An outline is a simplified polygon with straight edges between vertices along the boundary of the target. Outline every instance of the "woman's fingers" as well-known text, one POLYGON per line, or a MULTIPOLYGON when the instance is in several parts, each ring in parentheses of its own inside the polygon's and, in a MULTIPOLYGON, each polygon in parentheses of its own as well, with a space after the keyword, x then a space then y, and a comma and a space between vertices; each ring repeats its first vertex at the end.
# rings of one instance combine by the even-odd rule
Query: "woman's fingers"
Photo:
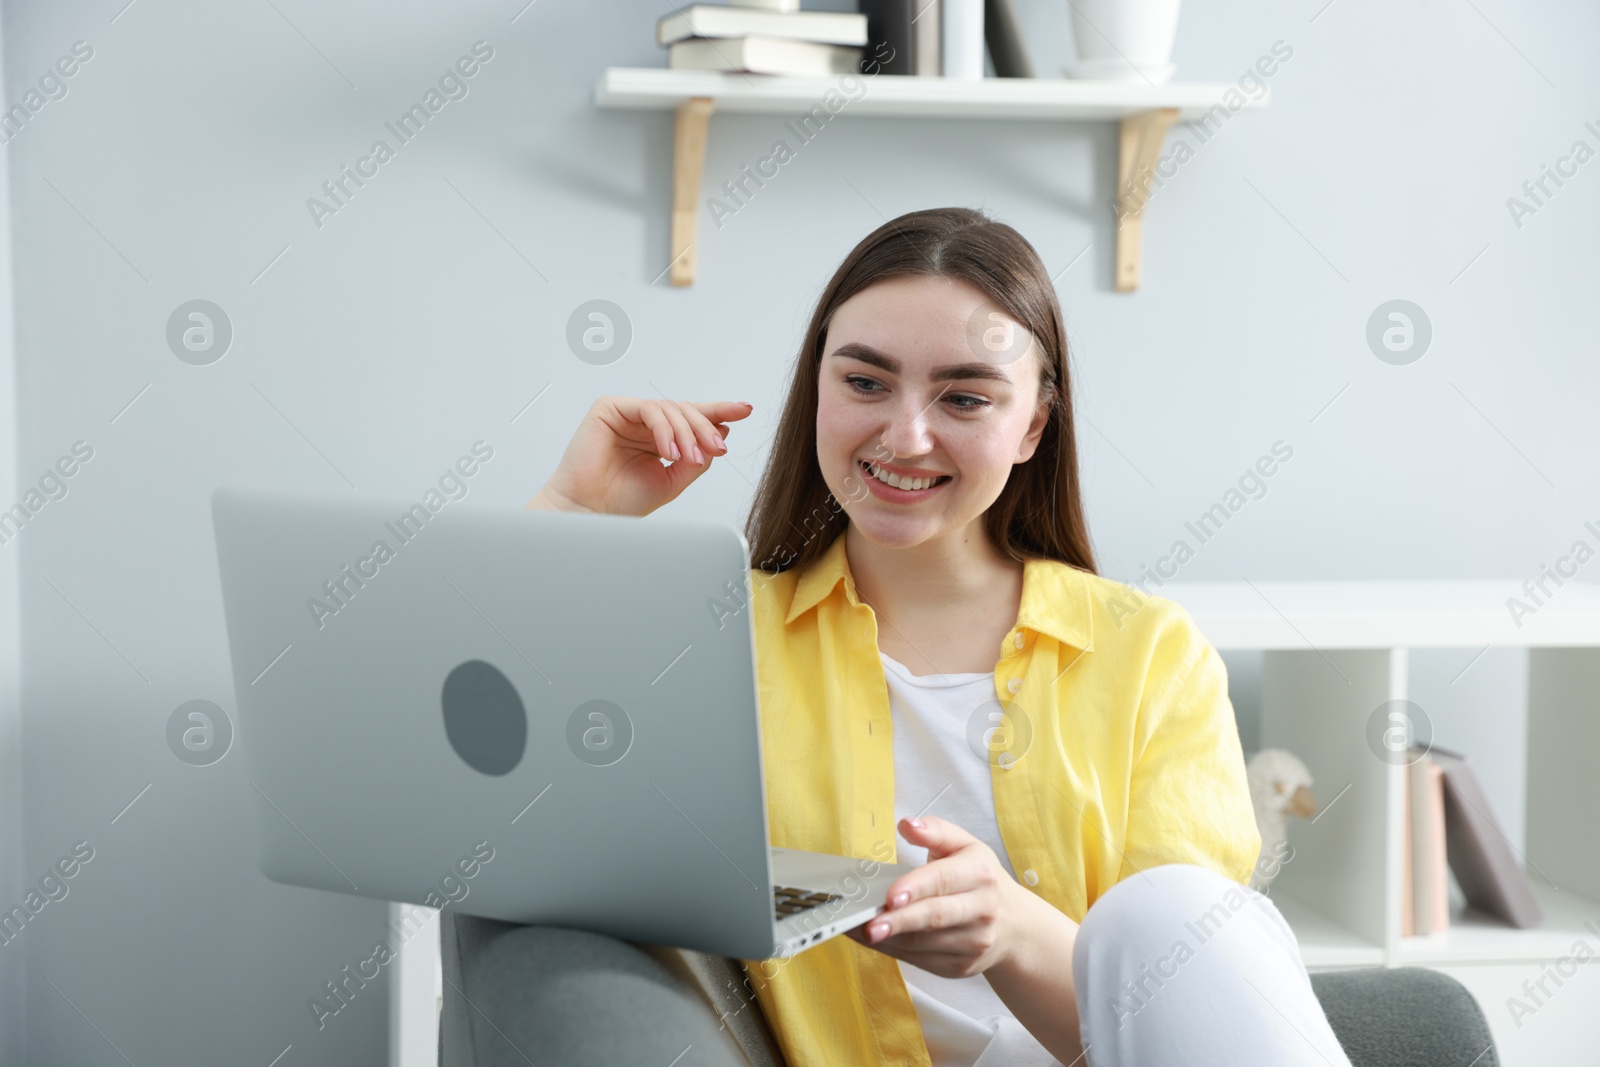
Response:
POLYGON ((705 465, 704 454, 699 444, 695 433, 679 404, 671 401, 657 401, 660 407, 673 428, 676 440, 684 457, 697 466, 705 465))
POLYGON ((973 838, 974 847, 967 847, 944 856, 934 857, 932 853, 928 862, 901 876, 890 886, 886 896, 891 908, 897 912, 923 901, 951 894, 961 894, 993 884, 998 865, 982 853, 988 850, 973 838))
POLYGON ((754 409, 748 402, 714 401, 712 402, 691 402, 691 406, 709 419, 715 422, 726 422, 746 418, 754 409))
POLYGON ((681 450, 674 440, 674 429, 666 415, 659 406, 648 402, 639 404, 635 413, 650 432, 658 453, 664 459, 675 461, 680 458, 681 450))
POLYGON ((979 928, 971 925, 949 928, 908 931, 875 940, 869 931, 874 919, 847 932, 847 936, 859 943, 937 973, 946 974, 949 968, 968 962, 985 951, 979 928), (922 959, 940 960, 939 968, 925 963, 922 959))
POLYGON ((726 446, 711 420, 694 403, 680 402, 678 406, 697 435, 698 440, 704 450, 709 454, 716 455, 726 453, 726 446))
POLYGON ((891 909, 869 920, 865 933, 873 944, 887 937, 901 936, 926 931, 936 932, 963 926, 985 918, 982 904, 977 893, 959 892, 933 896, 891 909), (879 934, 879 929, 886 929, 886 933, 879 934))
MULTIPOLYGON (((608 398, 625 421, 641 425, 647 430, 658 454, 670 460, 688 459, 697 466, 707 466, 710 456, 726 453, 725 438, 730 429, 729 422, 747 417, 753 409, 748 403, 727 401, 701 402, 677 401, 655 398, 615 397, 608 398)), ((631 437, 621 427, 616 427, 617 431, 631 437)))

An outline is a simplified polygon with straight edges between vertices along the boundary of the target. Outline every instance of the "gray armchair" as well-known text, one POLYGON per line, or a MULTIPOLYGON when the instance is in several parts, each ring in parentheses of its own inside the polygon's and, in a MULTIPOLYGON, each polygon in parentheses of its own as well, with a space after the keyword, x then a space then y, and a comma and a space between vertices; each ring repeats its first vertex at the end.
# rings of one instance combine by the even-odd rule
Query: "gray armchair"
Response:
MULTIPOLYGON (((786 1064, 736 961, 683 950, 639 946, 576 930, 500 923, 446 912, 440 919, 445 986, 440 1028, 440 1067, 540 1067, 632 1064, 648 1046, 651 1066, 812 1067, 786 1064)), ((1354 1067, 1499 1067, 1485 1017, 1470 993, 1451 977, 1418 967, 1313 974, 1311 984, 1354 1067)))
POLYGON ((1498 1067, 1498 1058, 1484 1013, 1472 995, 1455 978, 1424 968, 1400 968, 1316 973, 1311 976, 1312 987, 1353 1067, 1427 1067, 1453 1065, 1460 1067, 1498 1067))

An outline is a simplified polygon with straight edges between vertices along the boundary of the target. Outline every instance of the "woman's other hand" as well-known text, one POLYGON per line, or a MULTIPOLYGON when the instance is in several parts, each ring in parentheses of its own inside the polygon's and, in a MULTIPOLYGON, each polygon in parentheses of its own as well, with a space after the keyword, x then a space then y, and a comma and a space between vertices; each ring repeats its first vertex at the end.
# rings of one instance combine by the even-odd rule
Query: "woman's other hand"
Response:
POLYGON ((1027 932, 1028 919, 1038 902, 1011 878, 991 848, 960 827, 944 819, 928 816, 915 820, 901 819, 897 829, 909 843, 928 849, 928 863, 898 878, 888 889, 887 910, 846 934, 858 942, 944 978, 958 978, 981 974, 1010 957, 1027 932))
POLYGON ((749 416, 752 405, 728 401, 700 403, 629 397, 601 397, 593 403, 568 445, 553 475, 526 506, 536 508, 643 516, 673 500, 709 466, 713 457, 727 452, 725 441, 731 422, 749 416))

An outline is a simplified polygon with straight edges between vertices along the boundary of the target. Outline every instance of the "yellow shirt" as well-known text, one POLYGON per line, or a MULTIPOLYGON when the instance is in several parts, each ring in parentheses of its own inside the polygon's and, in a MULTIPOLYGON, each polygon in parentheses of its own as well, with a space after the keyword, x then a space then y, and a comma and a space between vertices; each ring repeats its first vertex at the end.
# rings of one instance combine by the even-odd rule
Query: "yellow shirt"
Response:
MULTIPOLYGON (((1182 606, 1056 561, 1025 562, 1018 620, 999 647, 994 686, 1011 719, 1014 760, 990 759, 997 824, 1008 855, 1023 884, 1076 922, 1110 885, 1161 863, 1191 863, 1247 883, 1260 849, 1223 662, 1182 606)), ((893 860, 896 841, 891 714, 873 610, 857 597, 841 534, 823 556, 801 572, 751 573, 765 777, 772 845, 884 861, 893 860)), ((791 1067, 881 1064, 930 1066, 919 1022, 895 959, 842 936, 786 960, 745 961, 748 980, 791 1067)))

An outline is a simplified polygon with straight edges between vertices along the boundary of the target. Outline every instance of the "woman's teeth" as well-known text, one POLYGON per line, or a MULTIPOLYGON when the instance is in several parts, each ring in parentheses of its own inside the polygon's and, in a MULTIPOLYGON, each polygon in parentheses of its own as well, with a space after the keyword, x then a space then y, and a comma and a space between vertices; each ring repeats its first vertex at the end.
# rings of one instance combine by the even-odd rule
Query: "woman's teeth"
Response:
POLYGON ((880 481, 893 487, 904 490, 918 490, 930 487, 947 480, 949 476, 926 477, 910 478, 897 475, 882 469, 869 462, 864 461, 863 465, 870 475, 880 481))

